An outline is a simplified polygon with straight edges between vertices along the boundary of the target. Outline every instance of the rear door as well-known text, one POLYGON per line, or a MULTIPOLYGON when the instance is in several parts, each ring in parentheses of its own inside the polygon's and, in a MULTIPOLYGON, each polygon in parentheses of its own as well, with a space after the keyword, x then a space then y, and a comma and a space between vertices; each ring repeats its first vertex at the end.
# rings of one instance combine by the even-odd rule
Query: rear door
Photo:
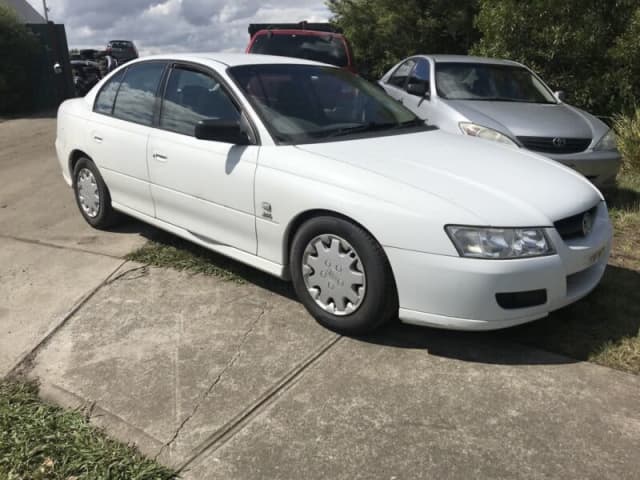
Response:
POLYGON ((195 138, 195 125, 202 119, 239 120, 242 114, 238 104, 217 76, 206 68, 187 64, 174 64, 169 73, 164 91, 157 129, 152 132, 149 141, 148 162, 157 219, 183 228, 206 241, 225 244, 256 255, 257 248, 253 196, 254 179, 259 148, 255 145, 243 146, 195 138))
POLYGON ((103 86, 96 99, 91 117, 90 134, 91 154, 110 190, 112 201, 149 216, 155 215, 149 184, 149 175, 146 162, 147 154, 147 144, 152 128, 157 91, 167 62, 150 61, 135 64, 117 73, 103 86))

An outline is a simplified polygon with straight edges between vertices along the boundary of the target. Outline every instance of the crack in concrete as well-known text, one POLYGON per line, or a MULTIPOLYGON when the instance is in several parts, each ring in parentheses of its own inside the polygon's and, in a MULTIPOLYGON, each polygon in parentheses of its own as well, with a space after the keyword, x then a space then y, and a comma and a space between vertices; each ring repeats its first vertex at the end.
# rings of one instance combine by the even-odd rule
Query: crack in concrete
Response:
POLYGON ((149 272, 149 265, 145 265, 134 267, 121 272, 116 275, 112 274, 105 282, 105 285, 110 285, 119 280, 135 280, 147 276, 149 272), (134 272, 139 272, 139 274, 134 276, 130 276, 128 275, 134 272))
POLYGON ((212 394, 214 390, 228 370, 233 367, 237 360, 243 352, 243 348, 247 340, 254 330, 266 312, 267 311, 263 308, 250 324, 248 329, 245 332, 234 354, 231 358, 225 365, 201 397, 192 410, 191 413, 184 418, 172 436, 160 449, 153 459, 157 460, 164 450, 170 448, 172 444, 176 441, 181 432, 186 425, 195 415, 198 411, 200 407, 208 397, 212 394))
POLYGON ((22 356, 6 375, 5 378, 26 378, 33 368, 35 360, 38 354, 51 340, 84 305, 101 289, 108 284, 109 280, 128 262, 124 259, 102 282, 82 297, 60 321, 55 324, 29 352, 22 356))

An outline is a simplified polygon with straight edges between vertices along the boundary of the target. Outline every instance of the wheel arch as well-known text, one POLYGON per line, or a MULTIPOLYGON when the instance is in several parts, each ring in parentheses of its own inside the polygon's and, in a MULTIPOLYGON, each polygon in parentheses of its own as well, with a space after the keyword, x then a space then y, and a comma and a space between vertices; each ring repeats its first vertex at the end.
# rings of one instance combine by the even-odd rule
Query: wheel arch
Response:
POLYGON ((304 223, 313 218, 324 216, 336 217, 351 223, 366 231, 380 246, 383 254, 387 262, 393 283, 393 287, 397 293, 397 287, 395 279, 395 275, 393 269, 382 244, 370 230, 360 222, 346 215, 330 209, 310 209, 299 213, 288 224, 284 234, 283 251, 283 258, 287 262, 286 269, 288 278, 291 278, 290 270, 291 266, 289 259, 290 250, 296 233, 304 223))
POLYGON ((92 160, 90 156, 83 151, 79 149, 73 149, 69 155, 69 159, 68 163, 69 173, 73 182, 73 173, 75 166, 80 159, 84 157, 92 160))

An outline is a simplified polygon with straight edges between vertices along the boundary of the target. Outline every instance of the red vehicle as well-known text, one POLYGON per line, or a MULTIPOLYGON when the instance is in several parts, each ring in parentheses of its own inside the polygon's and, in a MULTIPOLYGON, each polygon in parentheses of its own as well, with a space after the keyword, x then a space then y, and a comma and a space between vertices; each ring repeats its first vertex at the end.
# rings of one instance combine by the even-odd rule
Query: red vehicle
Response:
POLYGON ((245 52, 300 58, 336 65, 357 74, 351 48, 345 36, 328 23, 313 23, 301 22, 286 24, 250 24, 248 30, 251 40, 245 52))

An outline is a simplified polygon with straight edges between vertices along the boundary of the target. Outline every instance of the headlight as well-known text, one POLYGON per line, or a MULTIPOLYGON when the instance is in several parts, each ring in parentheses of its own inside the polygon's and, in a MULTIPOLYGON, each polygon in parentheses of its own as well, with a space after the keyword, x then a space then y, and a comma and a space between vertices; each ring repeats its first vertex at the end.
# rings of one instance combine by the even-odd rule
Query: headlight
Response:
POLYGON ((452 225, 446 227, 446 231, 454 244, 460 255, 466 257, 492 259, 506 259, 523 258, 547 255, 555 253, 542 228, 497 228, 458 226, 452 225))
POLYGON ((600 151, 607 150, 616 150, 616 137, 614 132, 611 128, 598 142, 594 148, 594 150, 600 151))
POLYGON ((505 135, 493 129, 468 122, 460 122, 459 126, 463 133, 467 135, 485 139, 495 141, 504 144, 519 147, 515 142, 505 135))

